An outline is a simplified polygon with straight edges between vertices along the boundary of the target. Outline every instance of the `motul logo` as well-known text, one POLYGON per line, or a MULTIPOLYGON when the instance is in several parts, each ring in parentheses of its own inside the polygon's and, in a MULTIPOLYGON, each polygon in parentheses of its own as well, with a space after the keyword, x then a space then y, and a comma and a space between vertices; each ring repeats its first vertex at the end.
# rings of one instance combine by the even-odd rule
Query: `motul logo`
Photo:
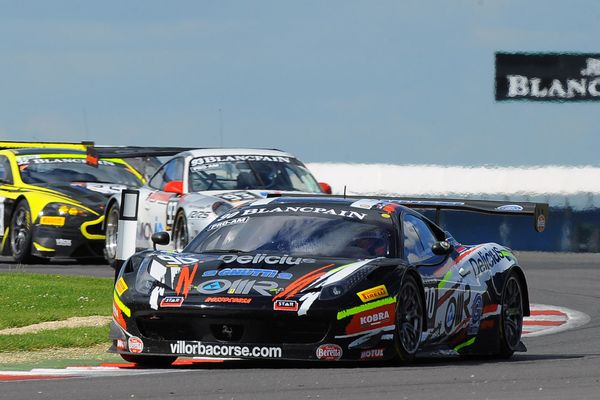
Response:
POLYGON ((360 318, 360 323, 361 325, 370 324, 383 321, 384 320, 386 320, 390 318, 389 312, 387 311, 383 311, 385 312, 381 312, 374 314, 365 316, 360 318))
POLYGON ((339 360, 342 356, 343 352, 340 346, 333 344, 325 344, 327 345, 322 345, 317 348, 316 353, 317 358, 323 360, 339 360))
POLYGON ((363 359, 379 359, 383 358, 384 354, 384 349, 380 348, 381 349, 371 349, 362 351, 361 354, 360 358, 363 359))

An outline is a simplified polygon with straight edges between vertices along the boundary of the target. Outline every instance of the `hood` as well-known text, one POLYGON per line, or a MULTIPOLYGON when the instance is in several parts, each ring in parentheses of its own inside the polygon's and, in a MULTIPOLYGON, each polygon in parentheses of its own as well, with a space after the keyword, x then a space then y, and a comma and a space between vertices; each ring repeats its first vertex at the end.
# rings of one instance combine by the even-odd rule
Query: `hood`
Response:
POLYGON ((137 281, 152 279, 161 283, 153 288, 150 294, 152 308, 157 308, 165 297, 174 296, 183 303, 186 298, 202 298, 204 303, 210 302, 245 303, 269 303, 277 301, 305 301, 309 298, 313 301, 318 298, 322 288, 334 284, 345 284, 348 280, 355 284, 365 277, 381 263, 382 259, 357 260, 349 259, 315 258, 257 253, 198 254, 152 252, 141 266, 137 281))
POLYGON ((40 188, 40 192, 48 193, 66 197, 68 201, 76 204, 80 204, 97 212, 102 213, 106 202, 110 195, 117 193, 126 188, 126 186, 120 185, 103 184, 97 183, 81 183, 72 183, 41 185, 35 185, 40 188))
POLYGON ((193 195, 200 195, 208 197, 212 197, 217 199, 224 200, 237 206, 256 200, 265 198, 270 194, 297 194, 318 195, 320 194, 306 192, 274 190, 268 190, 259 189, 255 190, 233 190, 211 191, 192 193, 189 194, 193 195))

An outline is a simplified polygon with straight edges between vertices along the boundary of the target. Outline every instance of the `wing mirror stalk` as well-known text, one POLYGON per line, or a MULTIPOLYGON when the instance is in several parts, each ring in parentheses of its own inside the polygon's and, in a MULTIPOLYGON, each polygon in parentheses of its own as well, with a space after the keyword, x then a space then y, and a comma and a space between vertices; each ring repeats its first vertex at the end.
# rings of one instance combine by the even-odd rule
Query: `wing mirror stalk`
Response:
POLYGON ((432 252, 437 255, 447 255, 451 253, 454 249, 454 248, 451 244, 446 241, 438 241, 432 245, 432 252))
POLYGON ((170 241, 170 236, 168 232, 160 231, 162 232, 157 232, 153 234, 152 233, 151 239, 153 243, 153 248, 156 252, 157 249, 156 246, 159 245, 168 245, 170 241))

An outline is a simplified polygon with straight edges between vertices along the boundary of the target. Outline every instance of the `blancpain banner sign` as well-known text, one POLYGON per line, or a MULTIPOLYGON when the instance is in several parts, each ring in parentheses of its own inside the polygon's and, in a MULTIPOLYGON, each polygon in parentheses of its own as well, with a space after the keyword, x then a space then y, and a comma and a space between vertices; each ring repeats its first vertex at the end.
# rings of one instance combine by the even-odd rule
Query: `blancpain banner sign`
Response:
POLYGON ((519 53, 496 53, 496 100, 561 101, 589 101, 600 100, 600 54, 519 53))

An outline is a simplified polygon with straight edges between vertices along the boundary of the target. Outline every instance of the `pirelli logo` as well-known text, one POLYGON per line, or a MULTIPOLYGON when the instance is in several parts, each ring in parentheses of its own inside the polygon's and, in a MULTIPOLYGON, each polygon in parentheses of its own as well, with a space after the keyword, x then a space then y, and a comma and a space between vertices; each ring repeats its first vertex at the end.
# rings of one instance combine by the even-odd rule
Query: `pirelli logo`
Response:
POLYGON ((383 298, 388 296, 388 292, 385 285, 381 285, 357 293, 357 295, 361 300, 364 303, 383 298))

